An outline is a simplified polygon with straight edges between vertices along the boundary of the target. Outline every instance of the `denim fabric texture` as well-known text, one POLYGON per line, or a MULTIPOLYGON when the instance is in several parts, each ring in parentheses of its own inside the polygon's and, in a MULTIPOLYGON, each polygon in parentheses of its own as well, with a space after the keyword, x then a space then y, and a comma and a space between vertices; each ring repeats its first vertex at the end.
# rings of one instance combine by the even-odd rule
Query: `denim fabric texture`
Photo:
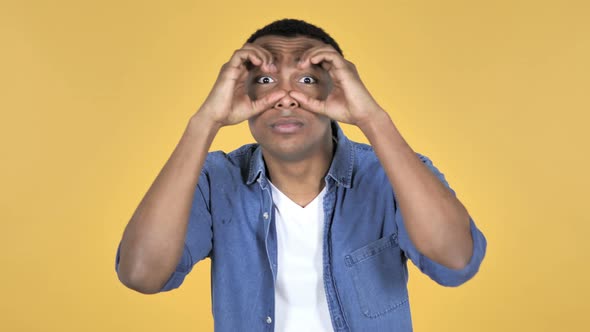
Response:
MULTIPOLYGON (((407 286, 408 278, 407 260, 409 259, 424 273, 440 285, 457 286, 474 277, 484 257, 487 244, 484 236, 470 218, 470 224, 474 247, 472 256, 467 266, 460 270, 450 269, 431 260, 419 252, 410 240, 396 202, 396 194, 371 146, 351 141, 343 133, 337 123, 333 122, 333 133, 337 144, 332 163, 325 178, 327 189, 324 201, 325 221, 323 243, 323 281, 334 331, 374 332, 385 331, 412 332, 412 324, 407 286)), ((279 266, 277 262, 277 244, 271 191, 260 146, 256 144, 248 144, 227 154, 219 151, 209 153, 199 179, 193 200, 183 254, 175 271, 162 288, 162 292, 178 288, 196 263, 207 257, 211 259, 212 304, 215 332, 253 331, 274 331, 274 284, 279 266)), ((416 154, 439 179, 454 194, 444 176, 425 155, 416 154)), ((119 248, 116 255, 115 269, 118 269, 119 248)))

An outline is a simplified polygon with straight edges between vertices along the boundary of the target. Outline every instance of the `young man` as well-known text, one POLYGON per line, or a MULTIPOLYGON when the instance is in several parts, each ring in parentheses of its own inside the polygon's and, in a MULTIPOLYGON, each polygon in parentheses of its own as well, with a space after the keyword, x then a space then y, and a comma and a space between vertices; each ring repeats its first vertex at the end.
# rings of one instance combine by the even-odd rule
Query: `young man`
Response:
POLYGON ((212 91, 197 113, 193 115, 178 145, 138 207, 126 228, 117 253, 116 268, 121 282, 138 292, 150 294, 177 288, 198 261, 210 257, 212 265, 212 302, 216 331, 412 331, 407 288, 407 258, 440 285, 457 286, 469 280, 478 270, 486 250, 486 240, 442 175, 427 157, 414 152, 404 140, 388 115, 365 88, 353 64, 345 59, 337 43, 321 29, 302 21, 286 19, 271 24, 256 32, 223 66, 212 91), (246 145, 228 154, 208 151, 213 139, 221 127, 247 121, 257 144, 246 145), (358 125, 372 146, 349 141, 336 122, 358 125))

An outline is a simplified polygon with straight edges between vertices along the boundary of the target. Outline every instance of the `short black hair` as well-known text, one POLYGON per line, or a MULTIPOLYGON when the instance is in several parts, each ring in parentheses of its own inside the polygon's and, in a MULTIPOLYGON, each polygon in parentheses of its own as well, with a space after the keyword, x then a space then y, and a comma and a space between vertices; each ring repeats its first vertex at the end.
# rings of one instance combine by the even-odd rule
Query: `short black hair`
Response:
POLYGON ((343 56, 343 53, 337 42, 327 33, 322 29, 305 21, 296 19, 282 19, 273 22, 256 31, 248 38, 247 43, 252 43, 257 39, 264 36, 271 35, 289 37, 303 36, 319 40, 334 47, 335 50, 343 56))

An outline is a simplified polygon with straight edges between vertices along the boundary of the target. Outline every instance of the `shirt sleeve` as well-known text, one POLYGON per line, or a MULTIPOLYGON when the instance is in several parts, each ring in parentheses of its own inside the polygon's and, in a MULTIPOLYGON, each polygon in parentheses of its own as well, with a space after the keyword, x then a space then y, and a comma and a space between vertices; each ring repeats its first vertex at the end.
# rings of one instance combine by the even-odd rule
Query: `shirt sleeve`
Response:
MULTIPOLYGON (((395 213, 395 219, 397 224, 399 243, 406 256, 424 273, 438 283, 444 286, 458 286, 464 283, 473 277, 478 271, 486 252, 487 242, 482 232, 476 226, 472 218, 470 216, 470 228, 473 241, 473 250, 471 259, 465 267, 458 270, 449 268, 432 260, 418 251, 410 239, 404 224, 400 209, 398 208, 395 213)), ((422 161, 454 195, 456 195, 454 190, 450 187, 444 176, 433 164, 429 158, 420 154, 417 154, 422 161)))
MULTIPOLYGON (((160 292, 168 291, 177 288, 181 285, 188 274, 196 263, 205 258, 210 256, 212 245, 212 221, 209 202, 210 194, 209 178, 204 170, 200 175, 194 195, 185 239, 183 252, 175 270, 160 290, 160 292)), ((119 243, 117 250, 115 262, 115 269, 118 273, 119 262, 120 258, 120 249, 121 243, 119 243)))

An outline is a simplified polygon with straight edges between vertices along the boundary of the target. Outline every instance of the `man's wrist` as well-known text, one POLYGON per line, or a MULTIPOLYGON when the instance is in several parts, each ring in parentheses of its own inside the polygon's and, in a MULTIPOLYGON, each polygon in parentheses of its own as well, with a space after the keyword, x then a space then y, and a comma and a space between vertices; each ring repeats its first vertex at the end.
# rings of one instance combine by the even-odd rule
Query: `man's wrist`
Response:
POLYGON ((189 121, 189 129, 196 131, 206 131, 215 134, 221 129, 222 125, 214 120, 209 116, 202 110, 200 110, 192 116, 189 121))
POLYGON ((212 130, 217 131, 224 125, 217 121, 210 115, 208 110, 201 108, 191 117, 190 121, 192 126, 198 126, 202 128, 206 127, 212 130))
POLYGON ((357 122, 356 126, 366 135, 371 133, 375 131, 379 125, 381 125, 385 122, 390 122, 391 120, 388 113, 384 110, 380 108, 376 108, 375 110, 371 112, 369 116, 357 122))

